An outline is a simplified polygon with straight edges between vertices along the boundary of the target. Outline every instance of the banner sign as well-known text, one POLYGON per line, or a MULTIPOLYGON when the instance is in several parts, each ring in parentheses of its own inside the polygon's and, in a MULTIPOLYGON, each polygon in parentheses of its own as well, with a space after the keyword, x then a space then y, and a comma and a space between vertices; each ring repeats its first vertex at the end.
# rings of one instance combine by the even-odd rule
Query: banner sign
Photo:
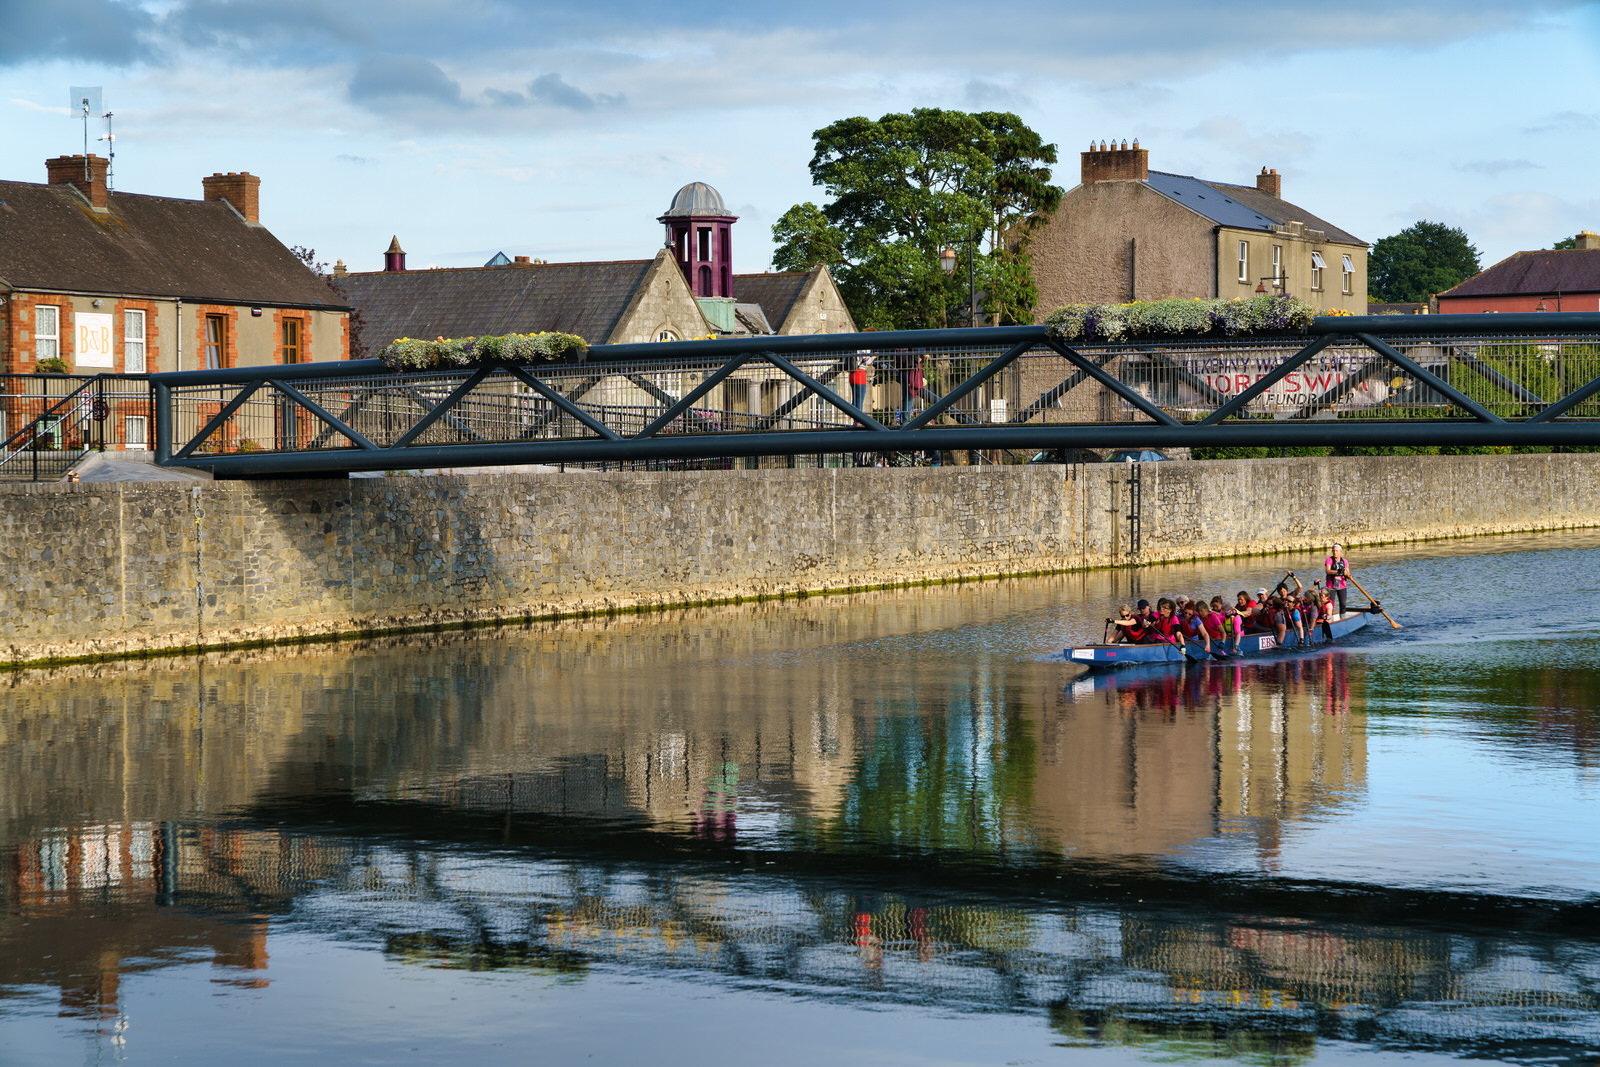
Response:
MULTIPOLYGON (((1249 404, 1249 410, 1258 413, 1294 412, 1312 406, 1319 410, 1339 411, 1375 407, 1390 402, 1394 394, 1414 384, 1393 366, 1382 362, 1374 353, 1365 352, 1324 355, 1287 374, 1249 404)), ((1287 355, 1231 356, 1174 353, 1164 361, 1146 361, 1135 374, 1135 384, 1139 391, 1167 407, 1205 409, 1215 400, 1202 393, 1208 387, 1225 402, 1257 383, 1281 365, 1287 355)))

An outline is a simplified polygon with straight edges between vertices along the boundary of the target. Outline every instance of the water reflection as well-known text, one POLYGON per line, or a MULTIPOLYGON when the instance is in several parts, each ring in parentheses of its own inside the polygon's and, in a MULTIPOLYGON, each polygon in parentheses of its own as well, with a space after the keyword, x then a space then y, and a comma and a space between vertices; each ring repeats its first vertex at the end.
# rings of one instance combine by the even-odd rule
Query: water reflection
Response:
POLYGON ((12 680, 0 724, 0 1021, 60 1016, 115 1042, 136 1040, 129 988, 158 988, 198 1020, 211 993, 259 996, 256 1038, 293 1023, 300 944, 362 945, 403 981, 470 972, 584 987, 623 973, 646 983, 709 982, 738 1004, 776 991, 809 999, 1034 1017, 1051 1043, 1130 1046, 1150 1055, 1300 1062, 1328 1044, 1526 1059, 1582 1058, 1600 1045, 1600 925, 1595 912, 1596 860, 1571 846, 1592 828, 1593 783, 1560 775, 1594 764, 1597 670, 1568 660, 1575 637, 1541 659, 1534 641, 1502 652, 1443 643, 1074 679, 1059 662, 1025 652, 1057 641, 1064 595, 1090 596, 1080 577, 575 624, 543 629, 72 671, 12 680), (1379 817, 1389 810, 1464 818, 1484 841, 1517 840, 1520 853, 1490 862, 1411 867, 1412 840, 1379 817), (1470 777, 1485 766, 1517 791, 1486 804, 1470 777), (1532 868, 1556 889, 1538 896, 1518 891, 1532 868))

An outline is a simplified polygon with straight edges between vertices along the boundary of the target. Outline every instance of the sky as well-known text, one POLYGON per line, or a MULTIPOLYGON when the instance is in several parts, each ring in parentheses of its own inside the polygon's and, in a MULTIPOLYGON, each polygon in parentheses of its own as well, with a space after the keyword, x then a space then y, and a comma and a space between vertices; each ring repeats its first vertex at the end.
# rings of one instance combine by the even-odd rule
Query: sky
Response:
MULTIPOLYGON (((44 159, 83 151, 83 124, 68 107, 70 86, 101 86, 116 136, 115 189, 199 199, 204 174, 244 170, 261 176, 261 219, 279 239, 356 270, 379 270, 391 236, 398 236, 411 267, 479 265, 499 251, 557 261, 646 258, 664 241, 657 218, 685 182, 712 183, 735 214, 735 270, 768 269, 773 222, 794 203, 825 200, 808 175, 814 131, 840 118, 930 107, 1013 111, 1060 151, 1055 184, 1076 185, 1079 153, 1091 142, 1139 138, 1154 169, 1249 184, 1264 165, 1283 174, 1283 197, 1372 243, 1423 218, 1464 228, 1487 264, 1600 224, 1600 4, 1466 0, 1345 0, 1341 3, 1007 0, 986 4, 818 1, 792 6, 705 0, 685 8, 627 0, 552 3, 494 0, 0 0, 0 179, 44 182, 44 159)), ((90 122, 91 151, 104 152, 104 120, 90 122)))

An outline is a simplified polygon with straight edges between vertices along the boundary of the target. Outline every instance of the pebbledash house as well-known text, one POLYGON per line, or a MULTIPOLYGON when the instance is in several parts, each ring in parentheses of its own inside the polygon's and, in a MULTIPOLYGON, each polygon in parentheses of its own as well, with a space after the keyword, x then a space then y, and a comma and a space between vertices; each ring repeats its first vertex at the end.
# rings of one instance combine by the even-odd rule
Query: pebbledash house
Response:
MULTIPOLYGON (((335 291, 262 225, 259 216, 259 177, 248 173, 217 173, 201 179, 202 200, 111 191, 107 184, 107 160, 93 155, 60 157, 46 161, 47 184, 0 180, 0 373, 26 375, 51 366, 74 374, 141 373, 348 359, 349 311, 335 291)), ((114 419, 114 446, 144 447, 147 428, 141 413, 114 419)), ((5 411, 13 424, 26 414, 5 411)))

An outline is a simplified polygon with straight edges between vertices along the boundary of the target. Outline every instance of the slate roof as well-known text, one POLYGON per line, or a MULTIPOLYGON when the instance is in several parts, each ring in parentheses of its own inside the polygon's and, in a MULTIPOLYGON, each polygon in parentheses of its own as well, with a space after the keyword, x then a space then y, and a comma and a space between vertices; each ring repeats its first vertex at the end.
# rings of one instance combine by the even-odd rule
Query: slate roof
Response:
POLYGON ((1252 187, 1207 181, 1188 176, 1151 171, 1146 182, 1151 188, 1218 224, 1232 228, 1251 229, 1270 232, 1273 226, 1295 221, 1304 222, 1308 228, 1324 231, 1331 242, 1365 246, 1367 242, 1291 203, 1252 187))
POLYGON ((108 212, 95 212, 71 186, 0 181, 0 282, 20 290, 46 289, 77 293, 178 298, 195 302, 281 306, 344 308, 324 282, 263 227, 249 225, 225 203, 111 192, 108 212))
POLYGON ((766 318, 762 306, 754 303, 735 303, 735 317, 741 333, 753 335, 769 335, 775 333, 766 318))
POLYGON ((370 348, 381 348, 399 338, 459 337, 547 331, 574 333, 592 344, 606 343, 654 261, 646 260, 565 263, 489 268, 454 268, 346 274, 339 286, 362 312, 364 341, 370 348))
POLYGON ((759 304, 766 320, 780 330, 812 273, 807 271, 748 274, 735 274, 732 278, 733 294, 737 302, 759 304))
POLYGON ((1443 297, 1473 297, 1511 295, 1552 295, 1556 293, 1600 292, 1600 249, 1569 249, 1518 252, 1439 295, 1443 297))

